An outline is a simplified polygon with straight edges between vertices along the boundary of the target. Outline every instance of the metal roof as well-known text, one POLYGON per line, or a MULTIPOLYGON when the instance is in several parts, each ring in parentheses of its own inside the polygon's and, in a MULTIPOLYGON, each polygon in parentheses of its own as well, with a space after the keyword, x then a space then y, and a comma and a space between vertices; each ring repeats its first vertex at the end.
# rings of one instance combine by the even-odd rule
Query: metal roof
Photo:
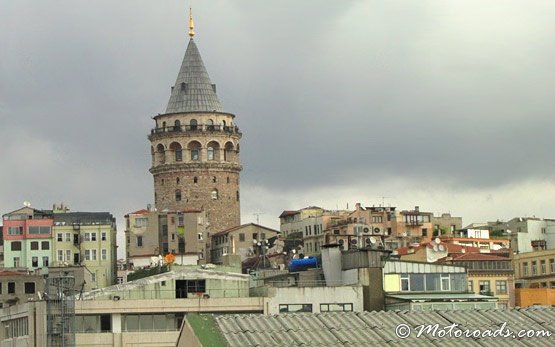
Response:
POLYGON ((384 345, 413 346, 537 346, 555 346, 555 308, 528 308, 526 309, 450 311, 432 311, 426 312, 408 311, 353 312, 282 314, 270 316, 247 314, 216 316, 216 322, 230 346, 380 346, 384 345), (512 331, 535 329, 543 329, 554 333, 551 337, 518 338, 488 337, 483 338, 465 337, 447 337, 441 338, 428 335, 416 337, 416 327, 423 324, 438 324, 442 327, 457 323, 457 330, 467 329, 494 330, 501 327, 502 322, 507 322, 507 328, 512 331), (411 327, 412 333, 407 339, 401 339, 395 335, 395 327, 400 324, 406 324, 411 327))
POLYGON ((498 301, 496 297, 487 296, 473 293, 423 293, 419 294, 386 294, 387 297, 404 300, 447 300, 454 299, 452 300, 465 299, 489 299, 494 301, 498 301))
POLYGON ((171 95, 167 106, 166 113, 199 112, 222 112, 223 109, 217 96, 215 87, 212 83, 205 67, 198 49, 193 39, 191 38, 185 53, 175 84, 172 88, 171 95))

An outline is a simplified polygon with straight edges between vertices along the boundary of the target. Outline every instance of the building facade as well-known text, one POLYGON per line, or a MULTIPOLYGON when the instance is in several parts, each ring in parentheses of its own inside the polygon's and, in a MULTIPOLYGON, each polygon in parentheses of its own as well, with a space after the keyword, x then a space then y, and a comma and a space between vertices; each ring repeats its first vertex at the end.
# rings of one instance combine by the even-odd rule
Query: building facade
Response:
POLYGON ((266 247, 265 240, 278 235, 279 231, 252 223, 247 224, 231 228, 211 235, 211 262, 215 264, 221 264, 223 255, 239 255, 242 261, 256 254, 262 254, 262 247, 266 247))
POLYGON ((194 39, 191 19, 190 24, 190 38, 181 67, 171 93, 165 113, 154 116, 155 127, 149 136, 151 145, 152 165, 150 169, 154 180, 154 194, 155 206, 158 211, 204 210, 209 223, 209 227, 214 233, 240 224, 240 173, 242 169, 239 158, 241 133, 235 122, 235 115, 224 111, 216 93, 216 85, 211 82, 194 39))
POLYGON ((126 223, 126 240, 127 262, 135 268, 149 266, 151 258, 165 255, 172 252, 176 257, 175 262, 179 264, 194 265, 206 262, 207 244, 206 220, 204 211, 198 210, 173 211, 161 212, 148 208, 125 215, 126 223))
POLYGON ((48 267, 52 259, 52 246, 51 241, 53 221, 53 216, 52 211, 43 211, 26 206, 22 208, 3 215, 4 259, 4 266, 7 268, 19 268, 33 270, 44 267, 48 267))
POLYGON ((516 288, 555 288, 555 249, 546 250, 522 253, 515 254, 513 259, 514 263, 516 288))

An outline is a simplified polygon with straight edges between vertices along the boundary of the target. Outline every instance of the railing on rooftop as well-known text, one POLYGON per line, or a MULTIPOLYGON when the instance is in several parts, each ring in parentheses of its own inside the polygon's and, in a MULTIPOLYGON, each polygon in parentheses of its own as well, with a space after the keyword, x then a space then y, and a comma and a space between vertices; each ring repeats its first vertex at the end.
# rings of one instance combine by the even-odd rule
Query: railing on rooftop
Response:
POLYGON ((241 135, 240 129, 236 126, 209 125, 182 125, 180 126, 174 126, 158 127, 151 130, 151 135, 157 134, 168 133, 191 132, 222 132, 232 134, 237 134, 241 135))

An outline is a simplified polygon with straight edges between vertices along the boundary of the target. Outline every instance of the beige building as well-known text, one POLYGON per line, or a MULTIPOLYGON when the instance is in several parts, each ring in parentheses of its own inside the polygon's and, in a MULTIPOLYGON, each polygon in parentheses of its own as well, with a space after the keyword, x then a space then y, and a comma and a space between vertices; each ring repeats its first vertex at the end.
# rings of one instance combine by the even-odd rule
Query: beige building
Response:
POLYGON ((205 262, 208 251, 206 227, 207 223, 204 211, 198 210, 166 211, 162 212, 147 208, 125 215, 126 225, 126 248, 128 265, 135 267, 151 266, 151 257, 164 256, 169 253, 176 255, 175 263, 193 265, 205 262))
POLYGON ((431 220, 433 227, 433 235, 436 236, 447 235, 454 236, 456 231, 462 229, 462 217, 455 217, 448 213, 442 213, 441 216, 432 216, 431 220))
POLYGON ((159 211, 204 210, 209 223, 209 228, 213 232, 240 225, 240 172, 242 168, 239 157, 241 133, 236 123, 235 115, 224 111, 216 93, 216 85, 211 82, 192 34, 175 83, 171 88, 171 93, 165 112, 154 116, 155 125, 149 136, 151 146, 152 166, 150 170, 154 180, 154 194, 155 206, 159 211))
POLYGON ((116 261, 117 257, 116 242, 116 219, 108 212, 69 212, 65 209, 54 209, 54 225, 52 229, 52 248, 53 260, 51 265, 55 267, 83 266, 90 276, 90 288, 102 288, 116 283, 116 261))
POLYGON ((266 250, 262 250, 262 247, 267 247, 266 240, 279 234, 279 231, 252 223, 231 228, 211 235, 211 262, 215 264, 221 264, 223 261, 222 257, 225 255, 240 255, 242 261, 251 256, 258 254, 265 254, 266 250))
POLYGON ((515 280, 517 288, 555 288, 555 249, 549 249, 551 250, 546 250, 522 253, 515 254, 514 256, 515 280))

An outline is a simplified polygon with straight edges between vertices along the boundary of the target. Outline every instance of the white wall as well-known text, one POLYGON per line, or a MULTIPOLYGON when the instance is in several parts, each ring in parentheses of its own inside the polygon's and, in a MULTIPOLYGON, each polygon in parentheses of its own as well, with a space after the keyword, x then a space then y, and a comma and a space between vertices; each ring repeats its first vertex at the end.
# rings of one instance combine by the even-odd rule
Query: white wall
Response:
POLYGON ((363 309, 363 294, 361 286, 335 286, 333 287, 296 287, 272 288, 269 292, 270 296, 273 292, 274 296, 268 298, 267 308, 268 308, 267 314, 279 314, 279 304, 313 304, 313 313, 320 313, 320 304, 341 303, 349 303, 353 304, 353 312, 361 312, 363 309))

